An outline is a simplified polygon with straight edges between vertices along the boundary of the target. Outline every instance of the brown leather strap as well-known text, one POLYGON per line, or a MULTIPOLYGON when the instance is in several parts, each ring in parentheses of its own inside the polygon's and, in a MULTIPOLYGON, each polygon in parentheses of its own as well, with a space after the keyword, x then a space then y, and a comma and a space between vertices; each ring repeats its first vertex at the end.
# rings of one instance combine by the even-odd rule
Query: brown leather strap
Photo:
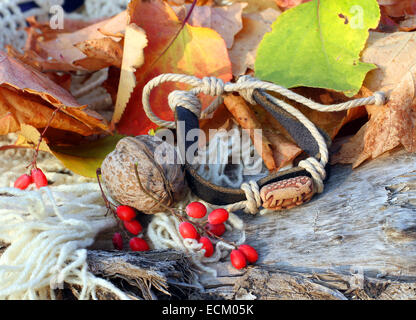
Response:
MULTIPOLYGON (((314 156, 319 160, 320 157, 318 144, 305 126, 294 117, 279 106, 268 100, 263 91, 255 89, 253 96, 256 102, 262 106, 273 115, 276 119, 291 135, 299 146, 310 156, 314 156)), ((200 176, 192 166, 192 155, 185 158, 185 166, 187 182, 192 191, 200 198, 212 204, 219 205, 225 205, 247 200, 243 190, 224 187, 213 184, 200 176)), ((187 134, 191 129, 199 129, 199 121, 196 115, 187 109, 179 106, 175 110, 175 116, 177 124, 177 133, 178 145, 180 149, 181 154, 187 154, 187 151, 193 146, 198 146, 198 135, 190 141, 186 140, 187 134)), ((312 176, 304 169, 299 167, 295 167, 290 169, 273 173, 257 181, 260 188, 270 183, 300 176, 312 176)), ((324 131, 320 130, 329 145, 330 140, 328 136, 324 131)))

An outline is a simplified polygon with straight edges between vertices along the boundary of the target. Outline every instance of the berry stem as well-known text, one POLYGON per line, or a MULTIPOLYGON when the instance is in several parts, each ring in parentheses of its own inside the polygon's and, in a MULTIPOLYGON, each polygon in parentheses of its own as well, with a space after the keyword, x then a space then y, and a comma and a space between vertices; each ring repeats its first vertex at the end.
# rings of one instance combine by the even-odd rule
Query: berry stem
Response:
POLYGON ((162 203, 158 198, 153 195, 147 190, 144 187, 141 181, 138 170, 138 165, 137 163, 134 165, 136 177, 141 191, 151 198, 161 207, 168 211, 176 217, 182 222, 190 222, 194 225, 196 226, 198 232, 202 234, 205 234, 212 237, 224 242, 236 248, 238 247, 235 243, 228 241, 221 237, 216 235, 211 232, 207 230, 200 224, 196 222, 192 222, 176 212, 176 210, 180 210, 179 209, 170 207, 162 203))
POLYGON ((204 233, 207 235, 217 239, 234 247, 237 249, 238 246, 233 242, 228 241, 221 237, 202 227, 200 224, 196 223, 197 227, 204 233))
POLYGON ((41 143, 45 135, 53 120, 56 115, 56 113, 63 107, 57 107, 53 112, 39 138, 35 151, 32 162, 27 166, 27 168, 31 167, 35 169, 37 169, 37 160, 41 143))

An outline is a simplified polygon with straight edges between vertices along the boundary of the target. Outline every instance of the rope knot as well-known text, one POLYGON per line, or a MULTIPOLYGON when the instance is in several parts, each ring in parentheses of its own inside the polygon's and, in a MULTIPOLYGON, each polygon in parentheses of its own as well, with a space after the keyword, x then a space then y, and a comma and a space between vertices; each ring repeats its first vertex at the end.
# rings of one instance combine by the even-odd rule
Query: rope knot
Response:
POLYGON ((322 193, 324 189, 324 186, 323 181, 326 177, 326 173, 325 168, 323 164, 313 157, 310 157, 306 159, 299 162, 298 166, 305 169, 306 171, 310 173, 314 182, 314 184, 318 193, 322 193))
POLYGON ((207 95, 214 96, 219 96, 223 94, 224 92, 224 83, 221 79, 214 77, 203 77, 201 86, 198 91, 207 95))
POLYGON ((261 199, 259 187, 256 181, 252 180, 248 182, 250 183, 242 183, 241 188, 245 193, 247 200, 246 202, 245 200, 245 211, 250 213, 254 215, 258 212, 258 208, 261 207, 262 203, 262 199, 261 199))
POLYGON ((180 106, 189 110, 195 114, 198 118, 199 119, 201 115, 202 106, 200 101, 196 95, 193 92, 189 91, 173 90, 168 96, 168 101, 169 105, 173 112, 175 112, 176 106, 180 106))
POLYGON ((375 100, 375 104, 379 106, 386 104, 387 100, 386 94, 385 93, 381 91, 376 91, 378 92, 375 92, 373 96, 374 96, 375 100))
POLYGON ((238 90, 239 94, 248 102, 253 105, 257 103, 255 101, 253 98, 253 93, 254 89, 252 88, 245 88, 241 89, 237 86, 243 86, 244 84, 256 82, 257 80, 249 75, 244 75, 239 77, 236 83, 238 90))

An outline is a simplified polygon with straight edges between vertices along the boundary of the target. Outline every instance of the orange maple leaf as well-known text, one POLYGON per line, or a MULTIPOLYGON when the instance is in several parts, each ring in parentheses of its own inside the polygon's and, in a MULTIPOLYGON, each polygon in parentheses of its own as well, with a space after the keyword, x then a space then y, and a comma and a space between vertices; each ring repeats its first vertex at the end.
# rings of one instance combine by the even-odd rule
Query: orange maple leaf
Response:
MULTIPOLYGON (((158 127, 148 119, 141 103, 143 86, 153 78, 164 73, 176 73, 187 74, 199 77, 210 76, 218 77, 225 81, 229 81, 232 77, 231 66, 225 42, 218 33, 209 28, 195 27, 186 24, 172 44, 172 39, 176 36, 182 24, 170 6, 161 0, 154 0, 148 1, 134 0, 129 4, 128 11, 130 23, 134 23, 145 31, 148 39, 148 45, 144 50, 145 63, 135 73, 138 84, 133 93, 121 120, 117 126, 120 133, 132 135, 145 134, 151 129, 158 127)), ((150 102, 156 115, 165 120, 173 120, 173 114, 167 103, 167 96, 172 90, 184 89, 188 87, 174 83, 165 83, 154 90, 150 98, 150 102)), ((205 106, 212 101, 212 97, 204 97, 203 102, 205 106)))

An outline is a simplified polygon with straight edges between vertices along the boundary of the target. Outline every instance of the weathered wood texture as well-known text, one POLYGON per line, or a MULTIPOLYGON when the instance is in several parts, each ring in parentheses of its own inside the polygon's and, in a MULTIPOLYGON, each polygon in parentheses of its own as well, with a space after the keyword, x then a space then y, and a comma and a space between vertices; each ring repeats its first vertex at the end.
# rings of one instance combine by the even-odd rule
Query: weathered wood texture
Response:
POLYGON ((260 257, 257 269, 251 269, 244 274, 239 273, 226 262, 216 266, 219 271, 219 276, 216 280, 209 277, 203 279, 210 293, 229 298, 237 298, 240 291, 250 293, 259 298, 343 298, 372 298, 416 299, 416 155, 401 151, 374 160, 352 171, 350 166, 333 166, 331 175, 325 187, 325 192, 303 206, 289 210, 261 216, 243 216, 247 226, 247 242, 259 249, 260 257), (345 284, 339 288, 327 280, 329 273, 338 280, 334 281, 345 284), (303 288, 304 293, 300 294, 298 288, 303 288), (350 285, 358 280, 358 285, 350 285))
MULTIPOLYGON (((260 216, 241 215, 246 222, 247 242, 258 249, 260 258, 256 266, 248 268, 241 272, 233 268, 228 260, 213 265, 218 271, 218 277, 201 276, 200 280, 205 287, 205 292, 199 291, 192 283, 193 273, 186 258, 180 253, 170 251, 141 253, 121 253, 96 250, 100 246, 111 242, 99 240, 94 248, 90 248, 88 258, 90 269, 96 275, 109 279, 133 297, 151 299, 159 298, 224 299, 416 299, 416 155, 400 151, 368 163, 353 171, 349 166, 333 166, 331 175, 326 185, 324 193, 298 208, 260 216)), ((105 300, 115 298, 107 292, 101 292, 100 297, 105 300)))
MULTIPOLYGON (((133 298, 153 300, 156 299, 179 298, 186 298, 195 291, 199 291, 199 289, 195 284, 194 272, 192 271, 188 260, 182 253, 169 250, 165 250, 145 252, 104 251, 102 250, 89 250, 87 260, 90 271, 95 275, 112 281, 126 292, 133 298)), ((113 298, 109 292, 103 292, 101 296, 105 299, 113 298)))
POLYGON ((319 273, 307 273, 283 271, 268 267, 261 266, 249 268, 249 269, 239 276, 223 276, 217 279, 216 283, 210 285, 202 296, 204 299, 235 299, 278 300, 392 300, 399 300, 416 299, 416 279, 394 279, 388 278, 378 279, 366 276, 360 273, 347 275, 333 272, 319 273))

